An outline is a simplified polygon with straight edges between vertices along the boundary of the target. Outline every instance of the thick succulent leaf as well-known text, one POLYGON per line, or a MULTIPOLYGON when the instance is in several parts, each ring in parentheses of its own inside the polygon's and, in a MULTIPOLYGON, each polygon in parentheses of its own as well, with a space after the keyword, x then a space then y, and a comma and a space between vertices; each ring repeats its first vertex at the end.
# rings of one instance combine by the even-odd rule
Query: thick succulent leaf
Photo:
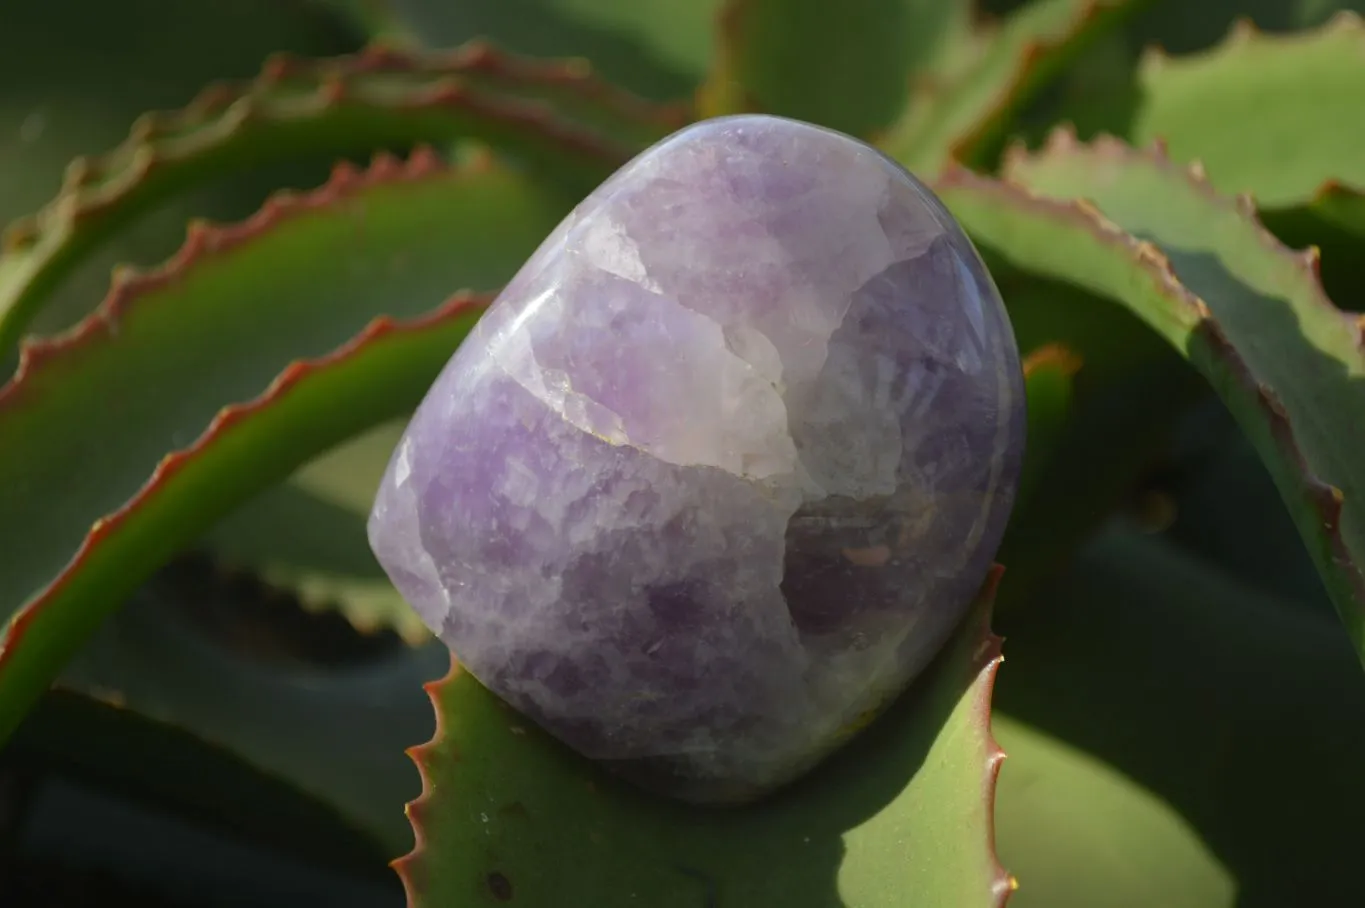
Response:
MULTIPOLYGON (((1352 649, 1333 623, 1296 610, 1191 557, 1159 537, 1126 531, 1107 534, 1077 556, 1072 573, 1031 607, 1002 615, 998 626, 1009 636, 1010 660, 996 690, 997 716, 1016 720, 1096 757, 1179 812, 1234 883, 1235 892, 1217 884, 1217 869, 1195 872, 1208 857, 1190 853, 1170 866, 1208 894, 1207 908, 1275 908, 1292 905, 1348 905, 1359 901, 1358 856, 1365 792, 1358 779, 1365 756, 1365 690, 1352 649)), ((1009 775, 1017 766, 1013 750, 1001 778, 1000 852, 1021 881, 1020 904, 1084 908, 1092 906, 1179 905, 1177 899, 1149 898, 1152 883, 1123 868, 1145 854, 1110 853, 1102 864, 1073 863, 1065 851, 1051 851, 1047 825, 1006 814, 1017 802, 1009 775), (1050 892, 1028 893, 1050 877, 1060 887, 1050 892)), ((1123 817, 1115 817, 1110 840, 1124 841, 1123 817)), ((1002 737, 1016 726, 1001 722, 1002 737)))
POLYGON ((1276 32, 1289 32, 1320 26, 1340 10, 1365 11, 1365 3, 1360 0, 1203 0, 1197 4, 1166 2, 1155 3, 1132 23, 1127 32, 1136 47, 1159 46, 1172 53, 1185 54, 1205 49, 1221 41, 1238 20, 1248 20, 1260 28, 1276 32))
POLYGON ((952 160, 980 165, 999 150, 1013 117, 1068 63, 1092 41, 1120 23, 1142 0, 1035 0, 1007 16, 974 54, 974 61, 946 85, 925 85, 879 143, 887 152, 918 174, 929 177, 942 171, 952 160))
POLYGON ((1035 399, 1044 389, 1030 387, 1029 440, 1023 485, 997 558, 1011 567, 996 602, 999 613, 1030 602, 1039 582, 1061 571, 1078 546, 1131 499, 1134 490, 1162 459, 1191 405, 1208 395, 1207 385, 1183 358, 1132 313, 1078 287, 1022 273, 983 247, 1007 307, 1021 349, 1029 359, 1059 345, 1083 365, 1072 377, 1064 422, 1051 435, 1042 427, 1054 421, 1035 399))
POLYGON ((1365 655, 1365 477, 1356 427, 1365 425, 1365 364, 1360 323, 1334 307, 1317 278, 1317 253, 1293 254, 1260 225, 1248 200, 1233 201, 1218 195, 1199 171, 1175 166, 1159 149, 1143 154, 1111 139, 1083 147, 1067 132, 1057 132, 1046 150, 1037 156, 1011 155, 1007 175, 1055 199, 1090 199, 1108 217, 1141 241, 1160 246, 1143 250, 1143 256, 1174 271, 1166 313, 1150 312, 1155 326, 1205 372, 1268 465, 1358 649, 1365 655))
POLYGON ((577 194, 594 185, 641 148, 681 124, 681 111, 655 107, 596 80, 585 66, 576 63, 536 62, 507 56, 479 43, 442 55, 412 56, 376 49, 354 56, 312 62, 276 56, 250 84, 212 86, 180 112, 143 115, 124 144, 102 156, 77 159, 69 168, 60 194, 34 217, 14 223, 7 231, 0 259, 0 354, 15 344, 36 307, 72 264, 140 212, 189 186, 272 161, 323 153, 335 155, 473 136, 561 179, 577 194))
POLYGON ((1172 468, 1154 482, 1153 497, 1167 499, 1167 512, 1175 515, 1166 535, 1183 548, 1261 591, 1335 622, 1334 606, 1263 461, 1221 402, 1209 400, 1194 413, 1173 452, 1172 468))
MULTIPOLYGON (((52 198, 62 181, 64 169, 77 155, 114 146, 127 135, 129 124, 144 111, 180 105, 211 80, 251 78, 268 54, 279 52, 326 56, 354 51, 356 39, 338 32, 316 6, 272 0, 209 0, 190 6, 178 0, 130 0, 115 4, 70 0, 8 6, 0 21, 0 227, 37 209, 52 198), (146 27, 156 22, 154 41, 146 27)), ((335 157, 256 168, 187 193, 153 209, 76 264, 30 326, 37 333, 54 333, 70 326, 93 308, 107 288, 111 269, 121 263, 151 263, 163 260, 181 244, 186 220, 197 215, 233 221, 251 214, 269 193, 283 185, 312 185, 325 177, 335 157)), ((17 363, 13 345, 0 352, 0 372, 8 378, 17 363)))
POLYGON ((195 227, 182 253, 156 273, 121 278, 100 308, 73 333, 25 347, 19 374, 0 394, 0 509, 6 516, 5 559, 0 564, 0 611, 15 615, 0 651, 0 731, 6 731, 83 637, 158 564, 237 504, 329 447, 415 405, 480 310, 476 297, 459 296, 437 306, 453 287, 492 288, 505 281, 567 210, 569 203, 490 163, 446 172, 431 154, 417 154, 406 166, 385 158, 364 175, 343 167, 326 187, 308 195, 279 197, 252 220, 232 228, 195 227))
MULTIPOLYGON (((1230 908, 1237 903, 1234 877, 1185 819, 1158 795, 1138 784, 1111 765, 1047 733, 997 712, 992 722, 997 737, 1009 756, 1000 777, 996 810, 997 845, 1002 859, 1019 880, 1019 888, 1009 903, 1012 908, 1132 908, 1139 905, 1166 908, 1230 908)), ((1037 607, 1045 611, 1051 603, 1039 601, 1037 607)), ((1077 676, 1073 683, 1086 685, 1085 678, 1077 676)))
POLYGON ((1365 425, 1365 403, 1360 394, 1359 326, 1330 305, 1317 280, 1314 255, 1293 255, 1258 224, 1251 206, 1219 197, 1198 175, 1174 166, 1159 154, 1139 155, 1111 141, 1087 150, 1061 132, 1047 153, 1030 163, 1015 156, 1009 171, 1055 195, 1098 199, 1114 224, 1089 203, 1049 199, 1012 184, 997 183, 958 169, 939 183, 939 191, 974 237, 1017 266, 1075 284, 1127 306, 1186 357, 1207 378, 1266 460, 1359 652, 1365 657, 1365 585, 1358 562, 1365 550, 1354 426, 1365 425))
POLYGON ((405 419, 380 426, 319 457, 297 471, 290 481, 271 488, 215 525, 205 540, 214 557, 226 566, 249 569, 273 585, 292 591, 309 609, 336 609, 362 634, 391 628, 414 646, 432 639, 425 625, 393 587, 368 545, 365 523, 384 469, 401 433, 405 419))
POLYGON ((199 825, 269 848, 282 855, 347 873, 378 876, 388 857, 382 844, 368 833, 350 826, 334 808, 304 793, 300 789, 188 731, 132 711, 118 698, 95 699, 66 689, 48 692, 6 745, 5 754, 10 766, 91 786, 185 818, 199 825))
POLYGON ((181 557, 159 572, 106 621, 63 669, 59 686, 117 699, 128 710, 193 734, 330 807, 351 826, 379 843, 386 861, 411 849, 414 840, 401 806, 420 792, 420 779, 403 749, 432 735, 434 717, 420 685, 437 678, 448 668, 448 652, 438 642, 413 648, 386 634, 359 636, 336 614, 301 611, 290 596, 241 574, 214 571, 204 558, 181 557))
POLYGON ((704 74, 711 52, 711 22, 719 0, 532 0, 329 0, 351 8, 352 17, 384 40, 419 41, 433 47, 453 45, 477 38, 487 38, 520 53, 542 56, 571 56, 590 60, 608 80, 648 97, 663 99, 683 98, 689 94, 704 74))
POLYGON ((708 81, 699 94, 699 108, 707 116, 747 111, 762 111, 814 122, 857 135, 868 135, 888 125, 904 104, 911 77, 935 63, 968 32, 971 22, 971 4, 957 0, 849 0, 835 5, 822 0, 727 0, 719 15, 715 58, 708 81))
POLYGON ((1180 162, 1202 161, 1214 186, 1224 192, 1252 192, 1261 207, 1279 209, 1314 204, 1355 210, 1354 219, 1361 220, 1359 191, 1365 188, 1365 115, 1365 24, 1357 15, 1343 13, 1318 30, 1285 35, 1267 35, 1242 22, 1221 46, 1197 55, 1171 59, 1155 49, 1144 58, 1139 76, 1142 98, 1129 133, 1139 145, 1158 138, 1166 141, 1171 157, 1180 162))
POLYGON ((414 906, 491 905, 509 901, 531 905, 656 906, 738 905, 831 906, 1002 905, 1012 886, 992 852, 991 801, 1001 755, 989 732, 989 697, 1000 650, 987 625, 994 576, 975 609, 932 668, 886 713, 813 774, 759 805, 727 810, 700 809, 643 795, 541 733, 456 666, 449 677, 429 688, 439 720, 435 740, 412 751, 424 777, 424 795, 407 809, 419 842, 413 854, 396 863, 414 906))

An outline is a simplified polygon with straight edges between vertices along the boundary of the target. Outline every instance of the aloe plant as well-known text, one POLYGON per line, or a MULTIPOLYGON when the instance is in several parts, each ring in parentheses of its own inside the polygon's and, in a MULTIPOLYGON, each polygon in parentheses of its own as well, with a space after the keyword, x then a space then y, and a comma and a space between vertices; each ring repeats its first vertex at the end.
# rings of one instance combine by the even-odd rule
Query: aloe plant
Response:
POLYGON ((35 905, 82 875, 180 903, 273 903, 562 906, 1266 906, 1352 903, 1365 791, 1356 776, 1365 752, 1365 478, 1357 438, 1365 417, 1361 258, 1365 245, 1365 22, 1340 4, 1216 2, 1194 16, 1173 0, 939 0, 324 0, 60 1, 0 14, 0 218, 10 222, 0 256, 0 612, 0 786, 23 811, 1 812, 0 902, 35 905), (742 807, 700 807, 643 792, 562 745, 463 671, 388 582, 366 543, 365 520, 406 420, 491 301, 568 211, 640 151, 702 118, 764 112, 830 127, 875 145, 931 187, 976 246, 1000 291, 1024 361, 1029 435, 1017 501, 987 585, 932 664, 891 707, 793 785, 742 807), (154 838, 168 815, 181 825, 173 845, 154 838))

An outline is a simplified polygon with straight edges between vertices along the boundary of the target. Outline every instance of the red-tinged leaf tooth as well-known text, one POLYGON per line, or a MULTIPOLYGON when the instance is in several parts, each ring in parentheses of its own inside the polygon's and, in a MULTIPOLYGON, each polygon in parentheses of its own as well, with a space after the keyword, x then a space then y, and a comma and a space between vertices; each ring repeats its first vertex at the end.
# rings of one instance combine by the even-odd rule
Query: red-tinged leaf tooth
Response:
POLYGON ((464 64, 473 67, 501 65, 498 51, 486 40, 477 38, 454 50, 454 55, 464 64))
MULTIPOLYGON (((18 610, 10 621, 8 633, 0 641, 0 672, 4 672, 6 654, 19 648, 25 634, 47 602, 65 586, 89 555, 204 450, 252 415, 270 406, 314 374, 353 357, 368 346, 396 333, 420 332, 444 320, 461 316, 491 303, 491 295, 460 292, 427 316, 401 321, 388 316, 377 317, 347 343, 318 358, 294 361, 276 377, 262 394, 249 401, 224 407, 191 445, 164 456, 140 490, 115 512, 96 521, 59 577, 18 610)), ((27 375, 58 352, 78 344, 89 344, 96 333, 108 333, 109 323, 104 305, 64 338, 62 348, 53 343, 27 361, 21 357, 19 374, 0 390, 0 408, 14 404, 27 375)), ((233 228, 217 228, 224 236, 220 250, 248 240, 266 226, 248 221, 233 228)), ((173 279, 177 273, 164 271, 142 276, 148 288, 173 279)))
POLYGON ((15 252, 30 248, 37 240, 40 232, 38 226, 32 218, 26 217, 13 222, 6 227, 0 242, 4 250, 15 252))
POLYGON ((1187 170, 1191 180, 1201 183, 1207 183, 1208 179, 1207 172, 1202 161, 1196 158, 1190 161, 1187 166, 1187 170))
POLYGON ((156 112, 149 112, 141 115, 135 119, 130 129, 128 138, 131 142, 140 144, 152 141, 164 132, 163 116, 156 112))
POLYGON ((1311 245, 1299 251, 1299 259, 1302 267, 1307 270, 1315 283, 1321 284, 1321 249, 1315 245, 1311 245))
MULTIPOLYGON (((1233 207, 1239 215, 1252 224, 1260 240, 1270 254, 1290 259, 1297 267, 1305 272, 1310 280, 1314 303, 1334 312, 1340 312, 1327 296, 1320 280, 1320 254, 1314 247, 1295 254, 1263 225, 1254 197, 1249 193, 1241 193, 1230 198, 1218 192, 1209 180, 1202 178, 1191 168, 1180 166, 1167 156, 1155 154, 1151 149, 1141 150, 1135 149, 1117 139, 1114 144, 1105 146, 1102 150, 1080 143, 1070 150, 1076 154, 1083 155, 1093 153, 1120 157, 1127 162, 1147 162, 1167 171, 1180 174, 1194 190, 1216 205, 1233 207)), ((1017 176, 1019 168, 1027 164, 1030 156, 1022 156, 1012 161, 1007 176, 1017 176)))
POLYGON ((421 782, 421 791, 417 798, 405 805, 405 815, 409 818, 414 838, 414 848, 407 854, 390 862, 390 866, 398 875, 404 887, 409 905, 417 905, 424 887, 420 876, 427 847, 425 814, 432 797, 434 787, 429 767, 430 759, 447 736, 439 696, 443 686, 453 683, 462 670, 452 655, 449 670, 443 678, 422 685, 431 703, 436 722, 435 732, 429 742, 408 748, 406 752, 418 771, 421 782))
MULTIPOLYGON (((1021 162, 1027 160, 1030 156, 1030 151, 1027 142, 1021 137, 1016 137, 1009 141, 1002 154, 1002 171, 1009 171, 1015 162, 1021 162)), ((1046 141, 1050 143, 1052 139, 1051 133, 1046 141)))
POLYGON ((1039 369, 1048 368, 1056 368, 1068 376, 1072 376, 1082 368, 1084 360, 1081 356, 1061 343, 1049 343, 1030 352, 1022 362, 1022 370, 1026 376, 1039 369))
MULTIPOLYGON (((983 791, 986 805, 987 831, 993 869, 991 887, 995 908, 1005 908, 1017 884, 1012 886, 1013 878, 1000 861, 996 848, 995 811, 999 774, 1007 755, 995 737, 991 725, 991 706, 994 686, 999 667, 1004 661, 1002 650, 1003 638, 993 633, 990 627, 992 609, 984 609, 981 618, 983 625, 979 630, 982 641, 974 656, 970 677, 981 679, 971 710, 985 731, 986 756, 983 791)), ((1005 568, 997 564, 991 567, 979 596, 994 603, 1005 568)))
MULTIPOLYGON (((359 69, 374 72, 405 71, 413 68, 414 58, 409 52, 389 41, 376 40, 364 47, 356 58, 356 64, 359 69)), ((481 39, 476 38, 467 43, 482 43, 481 39)))
POLYGON ((124 308, 142 295, 178 279, 179 275, 201 258, 232 249, 283 219, 307 210, 325 207, 377 183, 419 179, 444 167, 429 153, 416 156, 410 166, 391 167, 377 161, 375 168, 362 172, 349 162, 340 162, 334 167, 331 179, 321 187, 305 194, 282 191, 271 196, 255 214, 240 223, 222 226, 199 220, 189 225, 184 243, 168 261, 154 269, 133 274, 122 281, 116 281, 100 304, 86 317, 66 331, 52 338, 28 338, 21 343, 18 367, 9 381, 0 387, 0 409, 16 403, 36 371, 54 359, 115 332, 124 308))
POLYGON ((1138 64, 1138 70, 1144 72, 1155 72, 1166 66, 1172 59, 1163 46, 1158 43, 1151 43, 1144 47, 1139 55, 1138 64))
POLYGON ((1262 33, 1251 18, 1244 16, 1238 16, 1233 22, 1222 44, 1226 48, 1234 45, 1249 43, 1262 33))
POLYGON ((62 183, 62 193, 68 193, 78 190, 93 180, 98 174, 100 169, 96 162, 86 156, 80 156, 69 162, 64 171, 62 183))
POLYGON ((1078 142, 1078 138, 1074 124, 1067 122, 1054 127, 1049 133, 1044 148, 1044 152, 1062 152, 1075 146, 1078 142))
POLYGON ((266 59, 256 80, 266 86, 276 85, 288 79, 308 66, 306 62, 295 56, 286 52, 278 52, 272 54, 266 59))
POLYGON ((347 81, 342 74, 333 72, 326 75, 321 81, 317 90, 318 96, 327 107, 336 106, 344 101, 348 93, 347 81))
MULTIPOLYGON (((445 169, 446 163, 432 145, 421 144, 410 152, 405 165, 409 178, 418 178, 445 169)), ((481 148, 478 154, 471 158, 470 164, 481 170, 491 167, 497 159, 489 149, 481 148)))

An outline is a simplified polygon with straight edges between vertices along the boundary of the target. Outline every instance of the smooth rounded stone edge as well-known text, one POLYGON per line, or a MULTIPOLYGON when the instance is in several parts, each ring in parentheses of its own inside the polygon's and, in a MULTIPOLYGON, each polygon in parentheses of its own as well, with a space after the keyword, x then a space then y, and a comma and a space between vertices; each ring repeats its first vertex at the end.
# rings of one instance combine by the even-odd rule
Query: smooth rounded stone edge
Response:
POLYGON ((370 517, 371 546, 398 589, 479 681, 576 750, 644 786, 688 801, 751 801, 801 776, 907 687, 945 643, 986 576, 1012 506, 1024 445, 1024 384, 1012 330, 990 275, 963 233, 932 193, 883 154, 849 137, 795 121, 756 115, 703 121, 666 138, 606 181, 567 217, 513 279, 434 383, 394 453, 370 517))

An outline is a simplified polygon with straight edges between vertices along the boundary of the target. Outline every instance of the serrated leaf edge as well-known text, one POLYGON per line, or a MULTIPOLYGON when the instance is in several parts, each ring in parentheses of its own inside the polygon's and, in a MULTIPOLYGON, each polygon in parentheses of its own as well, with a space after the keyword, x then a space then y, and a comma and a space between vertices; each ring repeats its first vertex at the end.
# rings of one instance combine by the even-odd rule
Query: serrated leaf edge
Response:
POLYGON ((543 137, 568 152, 598 163, 604 175, 641 150, 561 118, 547 102, 486 93, 468 81, 472 75, 514 84, 563 89, 661 137, 685 124, 690 117, 687 105, 656 105, 598 78, 585 60, 536 60, 499 51, 485 41, 474 41, 443 53, 405 52, 377 43, 354 55, 313 60, 278 54, 269 58, 256 78, 242 83, 215 83, 206 88, 181 110, 146 113, 135 121, 126 140, 104 154, 78 157, 68 165, 58 195, 36 213, 13 221, 0 239, 0 348, 14 342, 45 281, 50 281, 71 239, 136 195, 153 172, 190 161, 226 145, 254 121, 285 122, 321 118, 350 102, 409 113, 455 106, 543 137), (364 78, 376 74, 411 74, 429 77, 400 98, 380 101, 363 96, 364 78), (289 80, 310 82, 313 89, 283 112, 271 109, 272 91, 289 80))
POLYGON ((993 564, 987 576, 980 595, 987 598, 992 606, 983 610, 981 639, 968 672, 969 678, 980 680, 980 688, 974 708, 975 718, 984 727, 986 757, 984 795, 986 808, 988 844, 992 869, 991 892, 995 908, 1005 908, 1013 894, 1019 887, 1018 881, 1004 866, 999 857, 996 841, 996 826, 995 815, 999 775, 1008 756, 994 735, 991 718, 994 687, 1000 666, 1004 662, 1003 649, 1004 638, 992 632, 991 622, 1000 583, 1005 573, 1004 566, 993 564))
POLYGON ((0 641, 0 674, 5 670, 7 656, 22 643, 23 634, 44 605, 67 581, 100 542, 125 522, 176 473, 225 433, 257 412, 266 408, 312 376, 350 358, 376 342, 395 335, 420 333, 438 324, 485 308, 491 303, 492 295, 463 291, 451 297, 433 312, 411 319, 396 319, 386 315, 375 318, 351 340, 322 357, 294 361, 281 372, 261 394, 249 401, 223 407, 194 442, 163 457, 141 489, 120 508, 95 522, 66 566, 39 594, 24 604, 10 620, 7 632, 0 641))
MULTIPOLYGON (((1344 497, 1341 491, 1314 475, 1297 440, 1290 418, 1274 390, 1258 381, 1205 302, 1179 281, 1168 257, 1153 243, 1139 240, 1105 217, 1095 205, 1084 200, 1066 202, 1049 198, 1008 177, 1026 151, 1019 144, 1007 151, 1002 180, 993 180, 956 165, 939 180, 943 186, 960 185, 983 193, 1006 194, 1054 218, 1075 222, 1107 244, 1127 251, 1160 289, 1162 296, 1176 306, 1192 337, 1206 344, 1213 359, 1225 363, 1234 381, 1256 401, 1268 420, 1271 437, 1280 457, 1292 467, 1299 478, 1302 496, 1320 518, 1335 566, 1348 583, 1357 602, 1365 603, 1365 578, 1339 532, 1344 497)), ((1270 254, 1287 258, 1306 276, 1314 290, 1315 305, 1326 307, 1357 333, 1356 350, 1362 350, 1364 323, 1336 308, 1323 291, 1319 274, 1320 256, 1316 246, 1297 253, 1285 246, 1260 221, 1253 198, 1245 193, 1230 200, 1216 191, 1197 162, 1185 168, 1173 161, 1159 140, 1144 153, 1111 136, 1101 136, 1090 143, 1108 153, 1132 156, 1185 175, 1192 188, 1220 206, 1231 206, 1253 225, 1270 254)), ((1042 154, 1055 154, 1084 147, 1071 126, 1061 126, 1050 134, 1042 154)))
MULTIPOLYGON (((1004 659, 1002 652, 1003 639, 991 630, 992 608, 983 608, 980 617, 983 626, 975 633, 980 639, 965 674, 969 679, 967 691, 979 688, 972 709, 973 720, 980 723, 985 729, 985 753, 983 793, 986 805, 988 845, 991 863, 990 897, 994 908, 1005 908, 1020 883, 1001 864, 996 847, 995 806, 999 776, 1007 755, 995 737, 991 725, 991 703, 998 670, 1004 659)), ((408 905, 417 905, 422 895, 421 868, 428 846, 425 832, 426 816, 435 795, 435 785, 428 765, 441 747, 447 746, 441 699, 442 691, 459 677, 463 671, 452 653, 449 671, 440 678, 423 684, 423 689, 431 702, 436 724, 431 740, 405 749, 405 753, 413 763, 421 779, 421 792, 403 808, 413 832, 414 846, 410 852, 391 861, 390 866, 400 878, 405 891, 408 905)), ((1005 569, 996 563, 988 572, 978 597, 993 603, 1005 569)))
MULTIPOLYGON (((257 213, 240 224, 214 225, 200 221, 190 227, 185 244, 166 264, 146 272, 124 271, 96 310, 64 334, 50 339, 30 340, 23 345, 18 372, 0 390, 0 419, 8 408, 22 406, 32 383, 89 345, 116 341, 120 322, 143 295, 178 280, 193 264, 224 254, 295 217, 327 207, 377 185, 416 182, 450 170, 430 148, 419 148, 405 161, 381 153, 365 171, 347 163, 337 165, 328 183, 308 193, 281 192, 271 197, 257 213)), ((24 634, 49 599, 67 582, 94 548, 139 509, 165 482, 231 428, 267 407, 312 376, 348 359, 376 342, 394 335, 419 333, 438 323, 487 307, 493 295, 460 291, 430 313, 408 319, 378 315, 348 342, 319 357, 292 361, 255 399, 223 407, 194 442, 163 457, 141 488, 117 510, 95 521, 62 572, 14 613, 0 642, 0 674, 5 670, 7 657, 21 645, 24 634)), ((475 163, 459 174, 476 178, 481 166, 475 163)))
POLYGON ((1150 75, 1162 70, 1200 67, 1254 48, 1281 48, 1309 45, 1324 39, 1352 32, 1365 43, 1365 20, 1355 11, 1343 9, 1335 12, 1328 20, 1318 27, 1289 32, 1264 32, 1249 17, 1238 17, 1220 42, 1198 52, 1173 56, 1156 43, 1144 48, 1138 63, 1138 79, 1141 83, 1150 75))
MULTIPOLYGON (((48 338, 30 337, 21 342, 17 372, 0 388, 0 414, 20 401, 28 385, 54 361, 60 361, 85 345, 115 340, 126 312, 141 297, 176 281, 187 269, 203 259, 225 254, 286 220, 311 211, 320 210, 381 183, 414 182, 448 170, 446 163, 429 147, 423 145, 404 161, 386 153, 377 155, 370 166, 363 170, 345 161, 336 165, 325 185, 303 193, 286 190, 275 193, 250 217, 234 224, 217 225, 201 219, 189 222, 184 243, 169 260, 151 269, 141 270, 125 266, 115 270, 108 293, 94 310, 66 331, 48 338)), ((473 163, 466 171, 471 177, 490 165, 486 160, 473 163)))
MULTIPOLYGON (((952 164, 974 163, 975 153, 1002 132, 1011 114, 1028 101, 1029 95, 1025 90, 1030 73, 1053 53, 1086 35, 1091 22, 1103 15, 1123 15, 1128 8, 1136 5, 1137 0, 1090 0, 1077 11, 1066 32, 1052 39, 1037 36, 1027 39, 1014 53, 1014 65, 1008 80, 1001 83, 998 90, 992 93, 992 101, 983 108, 968 126, 949 142, 944 151, 944 163, 939 166, 940 173, 952 164)), ((971 67, 963 72, 952 83, 940 84, 921 82, 912 85, 906 109, 901 118, 873 140, 875 144, 902 157, 916 149, 914 133, 929 132, 923 128, 929 120, 919 120, 920 112, 951 93, 960 85, 970 86, 980 67, 988 66, 990 56, 999 50, 997 43, 1009 39, 1004 24, 997 22, 993 28, 994 34, 978 54, 971 67), (904 151, 896 148, 904 142, 904 151)))

